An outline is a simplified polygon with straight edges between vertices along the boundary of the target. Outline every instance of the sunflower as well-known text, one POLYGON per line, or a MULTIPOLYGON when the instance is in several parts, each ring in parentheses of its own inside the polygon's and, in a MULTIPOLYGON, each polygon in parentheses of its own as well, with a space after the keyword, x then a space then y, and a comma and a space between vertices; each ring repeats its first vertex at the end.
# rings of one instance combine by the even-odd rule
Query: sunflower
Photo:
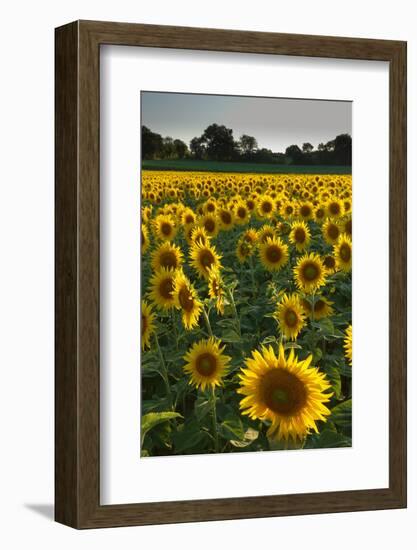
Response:
POLYGON ((314 218, 317 223, 321 224, 325 218, 326 217, 326 213, 325 208, 324 208, 321 206, 317 206, 314 212, 314 218))
POLYGON ((141 224, 141 253, 145 255, 145 253, 149 247, 150 243, 149 234, 147 226, 145 224, 141 224))
POLYGON ((219 222, 217 216, 213 214, 206 214, 200 218, 199 223, 200 227, 203 227, 209 237, 214 237, 218 234, 219 230, 219 222))
POLYGON ((182 265, 183 255, 181 251, 177 246, 167 242, 161 244, 154 252, 152 256, 151 265, 154 271, 158 271, 162 268, 170 268, 177 269, 182 265))
POLYGON ((344 209, 342 203, 338 199, 332 198, 327 202, 326 206, 326 210, 328 217, 333 218, 338 218, 343 215, 344 211, 344 209))
POLYGON ((241 235, 241 239, 251 245, 253 245, 257 242, 258 238, 258 233, 255 229, 249 228, 241 235))
POLYGON ((305 254, 305 255, 298 259, 296 266, 294 268, 294 273, 296 286, 308 294, 314 293, 317 289, 326 283, 326 270, 320 256, 314 253, 305 254))
POLYGON ((224 295, 225 297, 224 288, 224 283, 220 271, 218 267, 212 267, 209 271, 208 285, 209 293, 209 297, 210 297, 216 300, 216 307, 217 311, 220 315, 224 315, 224 295))
POLYGON ((244 225, 244 224, 248 223, 250 217, 250 213, 244 201, 239 200, 235 207, 235 215, 236 223, 240 225, 244 225))
POLYGON ((189 244, 191 245, 196 244, 209 245, 210 243, 210 238, 209 236, 203 227, 198 226, 193 228, 191 235, 189 244))
POLYGON ((196 221, 196 216, 192 209, 187 207, 183 211, 181 217, 181 223, 186 226, 194 224, 196 221))
POLYGON ((267 195, 263 195, 258 198, 257 209, 257 214, 260 219, 266 218, 270 218, 274 215, 276 207, 274 200, 269 196, 267 195))
POLYGON ((334 311, 332 307, 333 302, 328 301, 324 296, 314 298, 314 309, 312 306, 311 302, 305 298, 301 300, 301 304, 303 308, 305 313, 313 320, 319 320, 328 316, 333 315, 334 311))
POLYGON ((190 252, 191 264, 199 275, 201 277, 208 279, 209 277, 209 270, 214 267, 220 267, 220 262, 221 256, 217 254, 216 250, 213 245, 207 244, 203 244, 199 242, 195 242, 191 247, 190 252))
POLYGON ((304 439, 312 430, 318 434, 317 421, 326 421, 330 411, 325 404, 329 401, 332 394, 327 392, 331 387, 324 374, 320 373, 317 368, 310 367, 312 355, 308 356, 305 360, 299 361, 292 350, 287 358, 281 344, 277 357, 271 345, 268 347, 262 346, 261 351, 253 351, 251 358, 246 359, 246 369, 241 369, 240 380, 240 387, 237 391, 245 397, 239 402, 242 413, 254 420, 258 419, 271 422, 267 434, 270 438, 287 441, 291 438, 294 442, 304 439))
POLYGON ((305 250, 308 246, 310 242, 311 236, 309 228, 305 222, 301 221, 302 222, 294 222, 291 226, 291 230, 289 236, 289 241, 295 245, 297 251, 301 252, 305 250))
POLYGON ((141 306, 141 346, 143 351, 146 347, 150 348, 150 339, 155 330, 155 315, 147 302, 143 300, 141 306))
POLYGON ((198 388, 200 388, 204 391, 206 387, 210 387, 214 388, 223 384, 222 380, 226 373, 230 357, 223 354, 225 346, 221 347, 219 341, 213 337, 194 343, 183 358, 187 364, 183 367, 185 372, 190 375, 190 379, 189 384, 193 385, 198 388))
POLYGON ((281 269, 287 262, 289 257, 288 250, 288 246, 278 237, 271 238, 268 238, 266 242, 259 245, 259 253, 261 262, 268 271, 276 271, 281 269))
POLYGON ((323 263, 326 269, 328 274, 331 274, 336 272, 337 271, 336 260, 334 256, 330 255, 326 255, 323 259, 323 263))
POLYGON ((246 241, 242 236, 237 243, 236 254, 240 262, 243 263, 253 254, 254 248, 254 244, 251 243, 246 241))
POLYGON ((323 237, 327 243, 332 245, 336 243, 341 233, 340 226, 336 223, 329 219, 328 218, 324 224, 323 223, 322 229, 323 237))
POLYGON ((333 252, 336 260, 336 264, 339 269, 345 272, 350 272, 352 268, 352 242, 349 236, 343 233, 333 248, 333 252))
POLYGON ((343 232, 348 234, 351 238, 352 236, 352 219, 353 218, 349 217, 342 222, 342 230, 343 232))
POLYGON ((202 308, 202 304, 198 297, 197 293, 193 286, 183 272, 179 271, 175 274, 173 296, 175 306, 182 311, 182 319, 184 326, 187 330, 190 330, 197 325, 202 308))
POLYGON ((260 243, 264 243, 266 242, 268 238, 274 238, 276 235, 275 229, 271 225, 265 224, 258 231, 258 239, 260 243))
POLYGON ((233 228, 235 220, 233 209, 225 207, 226 208, 220 208, 217 213, 220 224, 221 229, 227 231, 231 230, 233 228))
POLYGON ((161 214, 156 217, 153 222, 154 226, 154 231, 155 235, 158 239, 163 240, 169 241, 173 240, 177 232, 177 229, 174 222, 173 218, 169 215, 165 215, 161 214))
POLYGON ((150 279, 150 288, 149 297, 159 308, 164 310, 174 308, 174 300, 173 296, 175 272, 173 269, 161 268, 160 270, 154 273, 150 279))
POLYGON ((345 333, 344 345, 345 355, 346 357, 349 361, 350 365, 352 365, 352 325, 349 325, 346 330, 345 333))
POLYGON ((305 201, 300 204, 298 210, 298 215, 302 220, 307 221, 313 218, 314 212, 314 208, 313 204, 309 201, 305 201))
POLYGON ((298 294, 289 295, 285 294, 284 295, 279 304, 275 313, 275 317, 279 324, 281 332, 287 339, 295 340, 305 324, 305 316, 298 294))
POLYGON ((281 210, 282 216, 287 219, 293 217, 295 212, 295 208, 292 202, 288 201, 287 201, 282 205, 281 210))

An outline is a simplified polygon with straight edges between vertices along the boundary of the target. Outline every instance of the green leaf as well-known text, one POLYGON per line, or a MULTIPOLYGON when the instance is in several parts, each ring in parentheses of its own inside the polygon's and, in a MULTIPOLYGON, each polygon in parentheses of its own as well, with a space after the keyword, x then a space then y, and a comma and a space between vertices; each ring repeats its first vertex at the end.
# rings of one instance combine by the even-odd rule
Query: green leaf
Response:
POLYGON ((242 341, 241 340, 238 334, 233 330, 227 330, 222 333, 221 337, 222 341, 229 343, 239 343, 242 341))
POLYGON ((175 418, 182 417, 179 413, 171 411, 164 412, 152 412, 142 416, 141 428, 142 430, 142 442, 147 432, 159 424, 175 418))
POLYGON ((327 448, 350 447, 351 445, 351 439, 339 433, 329 429, 325 429, 319 434, 315 434, 308 437, 304 448, 327 448))
POLYGON ((221 436, 228 440, 243 440, 245 435, 241 419, 235 415, 231 415, 223 421, 219 427, 219 432, 221 436))
POLYGON ((199 396, 195 402, 194 408, 196 417, 200 421, 210 412, 212 408, 212 404, 210 400, 209 399, 205 399, 203 396, 199 396))
POLYGON ((350 399, 334 407, 331 412, 331 416, 329 418, 333 423, 342 428, 350 428, 352 424, 352 403, 351 399, 350 399))
POLYGON ((179 427, 178 431, 173 433, 172 437, 176 453, 180 453, 194 449, 199 445, 205 440, 207 440, 208 436, 206 432, 202 430, 197 422, 191 420, 191 422, 184 424, 180 427, 179 427))

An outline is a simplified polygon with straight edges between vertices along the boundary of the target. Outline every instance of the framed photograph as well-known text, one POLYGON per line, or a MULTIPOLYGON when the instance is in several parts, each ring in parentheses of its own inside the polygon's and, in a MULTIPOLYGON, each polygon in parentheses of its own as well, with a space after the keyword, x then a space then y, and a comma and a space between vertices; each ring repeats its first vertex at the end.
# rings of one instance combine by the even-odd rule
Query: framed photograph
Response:
POLYGON ((406 42, 85 21, 76 21, 56 30, 56 520, 75 529, 398 508, 406 507, 406 42))

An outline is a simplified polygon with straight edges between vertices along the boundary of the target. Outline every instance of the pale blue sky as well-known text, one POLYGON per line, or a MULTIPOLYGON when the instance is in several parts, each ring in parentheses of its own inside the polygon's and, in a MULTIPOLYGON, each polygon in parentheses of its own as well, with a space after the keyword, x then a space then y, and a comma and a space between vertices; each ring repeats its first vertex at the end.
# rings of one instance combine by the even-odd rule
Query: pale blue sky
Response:
POLYGON ((352 134, 352 103, 347 101, 309 100, 206 95, 157 92, 141 92, 141 107, 142 123, 161 135, 181 139, 189 145, 191 139, 202 134, 205 128, 212 123, 223 124, 232 129, 236 140, 244 133, 254 136, 258 142, 258 146, 268 148, 275 152, 284 151, 287 146, 293 144, 301 145, 305 142, 311 142, 316 149, 319 142, 327 142, 342 133, 352 134))

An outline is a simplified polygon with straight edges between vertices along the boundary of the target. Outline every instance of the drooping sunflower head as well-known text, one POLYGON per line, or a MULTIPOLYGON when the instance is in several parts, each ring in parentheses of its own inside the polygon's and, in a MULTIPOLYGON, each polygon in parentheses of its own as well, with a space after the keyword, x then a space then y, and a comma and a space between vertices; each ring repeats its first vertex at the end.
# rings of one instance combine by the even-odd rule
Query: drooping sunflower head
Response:
POLYGON ((249 228, 241 235, 241 239, 251 245, 255 245, 258 239, 258 233, 255 229, 251 228, 249 228))
POLYGON ((299 258, 294 268, 295 281, 298 288, 309 294, 313 293, 320 287, 326 284, 326 277, 327 273, 322 260, 320 256, 314 253, 310 253, 299 258))
POLYGON ((322 227, 323 237, 327 243, 332 245, 337 242, 340 235, 341 231, 339 224, 334 221, 327 219, 322 227))
POLYGON ((149 233, 148 229, 146 225, 147 224, 142 224, 141 227, 141 254, 145 254, 148 249, 150 244, 149 233))
POLYGON ((217 236, 220 227, 218 219, 216 215, 207 213, 199 219, 199 223, 200 227, 203 227, 209 237, 213 237, 217 236))
POLYGON ((307 225, 304 221, 299 222, 294 222, 291 226, 291 230, 289 236, 289 241, 295 245, 297 251, 301 252, 307 248, 310 242, 311 236, 310 231, 307 225))
POLYGON ((284 294, 276 309, 275 316, 279 324, 280 329, 285 338, 292 340, 295 340, 305 324, 305 315, 298 294, 294 294, 290 295, 284 294))
POLYGON ((143 300, 141 306, 141 346, 143 350, 150 347, 150 341, 151 337, 155 330, 155 315, 152 311, 152 309, 147 302, 143 300))
POLYGON ((158 271, 162 268, 169 268, 176 269, 180 268, 183 260, 183 255, 181 251, 177 246, 172 244, 169 242, 165 242, 160 245, 154 252, 152 256, 151 264, 154 271, 158 271))
POLYGON ((344 345, 345 355, 348 360, 350 365, 352 365, 352 325, 349 325, 346 330, 345 334, 344 345))
POLYGON ((312 358, 311 354, 307 359, 299 361, 292 349, 288 357, 285 356, 284 348, 281 346, 277 357, 271 345, 267 349, 264 345, 260 351, 252 351, 252 357, 245 360, 246 366, 240 375, 240 387, 237 392, 244 396, 240 403, 241 412, 254 420, 258 419, 271 422, 268 432, 269 438, 287 441, 291 439, 295 441, 304 439, 312 430, 317 433, 317 421, 326 421, 330 411, 325 404, 331 398, 330 385, 324 375, 310 365, 312 358))
POLYGON ((154 220, 154 232, 156 237, 160 240, 170 241, 173 240, 177 232, 177 228, 175 225, 174 219, 169 215, 159 214, 154 220))
POLYGON ((202 310, 202 304, 198 297, 196 290, 182 271, 177 271, 174 280, 174 288, 173 293, 174 303, 177 308, 181 310, 182 314, 182 321, 186 330, 190 330, 198 324, 200 314, 202 310))
POLYGON ((259 254, 261 262, 268 271, 278 271, 287 263, 289 258, 288 247, 279 237, 275 237, 271 238, 268 238, 266 242, 259 245, 259 254))
POLYGON ((175 305, 173 296, 174 286, 174 282, 176 271, 173 269, 161 268, 160 270, 154 273, 150 279, 150 290, 149 297, 156 306, 163 310, 171 309, 175 305))
POLYGON ((212 337, 206 340, 201 340, 193 344, 184 357, 185 362, 184 371, 191 376, 189 383, 204 391, 208 387, 214 388, 223 384, 223 378, 227 371, 228 364, 230 360, 229 356, 223 354, 225 347, 220 345, 220 341, 212 337))
POLYGON ((337 268, 345 272, 350 272, 352 268, 352 242, 350 238, 347 234, 341 234, 337 242, 333 247, 333 251, 336 262, 337 268))
POLYGON ((204 244, 195 242, 191 247, 190 252, 191 264, 194 268, 200 277, 204 278, 208 280, 209 276, 209 270, 214 267, 220 267, 220 261, 221 257, 216 251, 215 247, 209 244, 204 244))
POLYGON ((336 260, 334 256, 332 255, 326 255, 323 259, 323 263, 325 267, 328 274, 331 274, 336 272, 337 271, 336 260))
POLYGON ((224 315, 224 299, 225 295, 224 288, 224 283, 220 271, 218 267, 215 266, 210 269, 209 270, 208 287, 209 293, 209 297, 214 299, 215 301, 217 311, 220 315, 224 315))

